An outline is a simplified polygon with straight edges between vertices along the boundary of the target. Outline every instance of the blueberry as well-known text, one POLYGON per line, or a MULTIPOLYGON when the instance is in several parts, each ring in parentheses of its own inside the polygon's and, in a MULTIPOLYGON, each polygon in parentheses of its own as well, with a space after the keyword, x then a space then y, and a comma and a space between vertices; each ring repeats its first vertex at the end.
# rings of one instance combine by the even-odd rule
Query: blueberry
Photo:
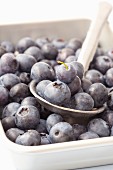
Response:
POLYGON ((21 103, 21 106, 27 105, 31 105, 36 107, 39 111, 41 110, 41 106, 37 99, 35 97, 29 96, 25 98, 24 98, 21 103))
POLYGON ((77 39, 78 38, 73 38, 68 41, 70 42, 68 42, 66 47, 73 49, 75 51, 80 48, 81 48, 82 44, 81 40, 77 39))
POLYGON ((84 91, 83 89, 82 86, 78 92, 79 93, 85 92, 84 91))
POLYGON ((78 139, 81 140, 85 140, 90 139, 99 138, 99 137, 96 133, 89 131, 87 132, 86 132, 80 135, 78 139))
POLYGON ((46 79, 50 80, 54 80, 55 76, 55 75, 54 71, 51 66, 43 62, 39 62, 35 64, 34 64, 32 68, 31 69, 31 79, 36 79, 38 83, 39 82, 42 80, 48 80, 46 79))
POLYGON ((14 45, 9 41, 3 41, 2 40, 1 45, 6 51, 6 52, 10 52, 9 53, 11 52, 14 53, 15 49, 14 45))
POLYGON ((72 125, 74 132, 74 137, 76 141, 80 135, 86 132, 87 129, 86 128, 84 125, 77 124, 73 124, 73 127, 72 125))
POLYGON ((0 60, 0 75, 1 77, 4 73, 5 75, 5 73, 2 68, 1 59, 0 60))
POLYGON ((49 115, 53 113, 52 112, 44 107, 42 106, 41 105, 41 109, 40 113, 41 119, 45 119, 46 120, 49 115))
POLYGON ((50 141, 53 143, 57 143, 64 142, 73 141, 74 135, 73 129, 71 125, 69 123, 65 122, 60 122, 56 124, 51 128, 51 129, 49 133, 50 141))
POLYGON ((16 59, 16 58, 13 53, 6 53, 2 55, 1 60, 1 68, 4 74, 7 73, 14 73, 18 70, 19 66, 19 64, 17 60, 16 59))
POLYGON ((51 144, 49 137, 49 135, 45 133, 41 133, 40 136, 41 134, 41 145, 51 144))
POLYGON ((56 66, 58 64, 56 60, 55 60, 44 59, 40 61, 43 62, 49 65, 53 68, 55 67, 53 66, 56 66))
POLYGON ((11 88, 15 85, 19 83, 20 83, 20 81, 19 77, 12 73, 7 73, 3 75, 0 77, 0 84, 4 86, 5 87, 10 90, 10 88, 11 88))
POLYGON ((53 68, 58 64, 56 60, 49 60, 50 62, 50 64, 52 67, 53 68))
POLYGON ((108 108, 111 108, 109 109, 113 110, 113 91, 109 93, 108 98, 107 104, 108 108))
POLYGON ((47 131, 50 132, 50 129, 56 124, 63 121, 63 117, 61 115, 54 113, 50 115, 49 115, 46 121, 46 123, 47 131))
POLYGON ((43 99, 44 97, 44 93, 46 86, 50 83, 52 82, 49 80, 43 80, 39 82, 36 86, 36 93, 42 97, 43 99))
POLYGON ((57 60, 64 62, 68 56, 73 55, 75 55, 75 53, 73 49, 68 48, 64 48, 60 50, 59 49, 58 55, 56 59, 57 60))
POLYGON ((75 53, 75 57, 77 61, 79 56, 80 55, 81 49, 82 48, 78 48, 75 53))
POLYGON ((11 88, 9 93, 11 98, 12 98, 13 101, 17 102, 21 102, 24 98, 29 96, 30 94, 29 88, 26 84, 22 83, 19 83, 15 85, 11 88))
POLYGON ((113 125, 111 128, 110 136, 113 136, 113 125))
POLYGON ((81 79, 83 78, 84 70, 84 68, 82 64, 76 61, 74 61, 69 64, 72 64, 76 72, 77 76, 81 79))
POLYGON ((52 40, 52 44, 58 49, 59 49, 65 48, 67 42, 63 39, 61 38, 57 38, 52 40))
POLYGON ((83 78, 82 78, 81 82, 81 86, 83 90, 83 91, 87 93, 89 89, 89 87, 90 87, 92 83, 89 79, 83 78))
POLYGON ((6 131, 11 128, 13 128, 17 125, 15 125, 15 120, 14 116, 8 116, 10 117, 6 117, 1 120, 1 121, 4 131, 6 131))
POLYGON ((40 121, 40 117, 39 110, 35 107, 31 105, 24 105, 26 106, 21 106, 17 111, 15 115, 15 122, 17 127, 24 130, 31 129, 35 129, 37 125, 38 125, 40 121))
POLYGON ((4 49, 1 45, 0 47, 0 57, 4 54, 6 53, 5 47, 4 49))
POLYGON ((19 77, 20 73, 21 74, 20 70, 17 70, 14 74, 19 77))
MULTIPOLYGON (((51 66, 51 61, 52 60, 44 59, 40 61, 43 62, 51 66)), ((54 61, 56 61, 55 59, 54 61)))
POLYGON ((92 110, 94 106, 94 101, 92 97, 88 94, 84 92, 80 93, 75 94, 74 98, 75 96, 75 105, 77 110, 83 110, 86 111, 84 110, 88 111, 92 110))
POLYGON ((21 72, 19 76, 21 83, 29 84, 31 80, 30 75, 30 73, 22 72, 22 74, 21 72))
POLYGON ((81 88, 81 81, 79 77, 77 75, 72 82, 68 84, 69 90, 70 88, 71 94, 72 96, 78 92, 79 92, 79 91, 81 88))
POLYGON ((0 86, 0 106, 3 106, 7 104, 9 99, 9 92, 6 88, 1 85, 0 86))
POLYGON ((35 42, 29 37, 25 37, 21 39, 20 39, 17 44, 17 47, 16 48, 19 53, 24 53, 25 50, 30 47, 35 45, 35 42))
POLYGON ((97 47, 94 58, 96 57, 105 55, 105 52, 103 48, 101 47, 97 47))
POLYGON ((37 60, 35 61, 39 61, 44 59, 44 55, 43 55, 41 50, 37 47, 36 46, 31 46, 33 47, 29 47, 27 50, 26 49, 24 53, 30 55, 31 55, 37 60))
POLYGON ((106 87, 101 83, 96 83, 92 84, 89 88, 88 92, 92 97, 94 101, 94 107, 99 108, 97 107, 102 107, 105 102, 107 102, 108 98, 108 91, 106 87))
POLYGON ((101 137, 106 137, 110 135, 110 130, 109 126, 107 122, 100 118, 94 118, 96 119, 92 119, 88 124, 88 130, 93 132, 97 134, 101 137))
POLYGON ((36 46, 40 48, 45 44, 49 43, 51 41, 47 38, 49 37, 39 37, 41 38, 37 38, 35 42, 36 46))
POLYGON ((41 138, 39 133, 35 130, 29 130, 23 134, 18 136, 16 139, 15 143, 20 144, 18 145, 31 146, 35 146, 40 145, 41 141, 41 138))
POLYGON ((24 133, 24 131, 19 129, 20 128, 11 128, 7 130, 6 133, 7 138, 11 140, 13 142, 15 142, 16 138, 20 135, 23 135, 24 133))
POLYGON ((109 56, 113 61, 113 49, 110 49, 109 52, 108 50, 106 55, 109 56))
POLYGON ((77 59, 75 55, 70 55, 72 56, 68 56, 65 61, 65 63, 69 63, 75 61, 77 61, 77 59))
POLYGON ((16 57, 17 60, 19 64, 19 68, 21 72, 25 72, 30 73, 32 66, 37 62, 35 58, 32 56, 28 54, 18 54, 16 57))
POLYGON ((36 130, 40 133, 47 133, 46 124, 46 120, 42 119, 40 119, 40 121, 37 127, 36 126, 36 130))
POLYGON ((95 69, 95 65, 94 61, 96 60, 92 60, 90 63, 88 70, 93 70, 93 69, 98 71, 100 70, 95 69))
POLYGON ((102 73, 103 74, 105 74, 107 70, 113 67, 113 64, 112 59, 107 56, 100 56, 96 58, 95 61, 94 65, 95 69, 96 69, 102 73))
POLYGON ((7 104, 4 108, 2 114, 2 118, 8 117, 11 116, 15 116, 15 115, 17 111, 20 106, 20 104, 16 102, 14 102, 7 104))
MULTIPOLYGON (((68 102, 64 103, 64 105, 63 106, 67 108, 69 108, 76 109, 74 96, 72 96, 68 102)), ((67 118, 66 120, 66 122, 70 123, 71 122, 67 121, 67 119, 69 120, 69 118, 67 118)))
POLYGON ((104 83, 104 76, 103 75, 100 71, 93 69, 89 70, 88 70, 85 75, 85 79, 86 78, 92 82, 93 83, 104 83))
POLYGON ((55 60, 57 56, 58 52, 57 48, 52 44, 50 43, 46 43, 48 44, 44 44, 41 49, 42 51, 42 53, 46 59, 53 60, 55 60))
POLYGON ((44 92, 44 98, 51 103, 58 105, 61 105, 66 102, 70 100, 71 94, 69 87, 64 83, 60 81, 56 81, 49 83, 46 87, 46 88, 44 92))
POLYGON ((106 84, 108 87, 112 87, 113 85, 113 68, 109 68, 111 69, 108 69, 105 75, 105 80, 106 84))
POLYGON ((111 110, 107 110, 107 112, 106 110, 102 116, 103 119, 108 123, 110 127, 113 126, 113 111, 111 110))
POLYGON ((66 64, 62 64, 55 68, 57 69, 55 71, 56 75, 57 79, 58 79, 63 82, 66 83, 71 83, 74 79, 76 76, 76 72, 72 65, 69 63, 64 63, 66 64))

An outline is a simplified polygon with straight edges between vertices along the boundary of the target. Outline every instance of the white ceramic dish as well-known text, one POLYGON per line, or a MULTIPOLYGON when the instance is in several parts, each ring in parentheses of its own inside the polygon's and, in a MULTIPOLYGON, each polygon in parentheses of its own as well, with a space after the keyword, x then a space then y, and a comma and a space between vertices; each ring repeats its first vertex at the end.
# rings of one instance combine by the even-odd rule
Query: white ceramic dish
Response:
MULTIPOLYGON (((0 139, 3 143, 5 148, 9 149, 16 168, 18 170, 66 170, 80 168, 95 166, 104 165, 113 163, 113 137, 107 137, 103 138, 80 141, 67 142, 63 143, 55 144, 40 146, 30 146, 32 147, 17 145, 6 138, 1 122, 0 123, 0 139)), ((15 43, 19 39, 24 36, 30 36, 34 39, 40 36, 57 37, 63 37, 64 39, 68 39, 74 37, 82 39, 84 38, 86 34, 89 27, 90 21, 87 19, 79 19, 75 20, 44 23, 34 23, 28 24, 12 25, 8 25, 0 26, 0 41, 5 40, 10 40, 15 43)), ((103 46, 105 50, 111 49, 113 46, 113 34, 107 22, 104 27, 100 38, 100 42, 102 46, 103 46)))

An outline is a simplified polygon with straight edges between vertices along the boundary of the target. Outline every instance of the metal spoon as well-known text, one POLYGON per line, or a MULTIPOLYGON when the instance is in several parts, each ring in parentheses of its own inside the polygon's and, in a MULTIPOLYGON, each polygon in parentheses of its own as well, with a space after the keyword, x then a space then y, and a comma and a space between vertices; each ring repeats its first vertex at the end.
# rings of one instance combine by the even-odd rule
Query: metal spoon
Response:
MULTIPOLYGON (((79 62, 84 66, 84 71, 86 72, 88 68, 90 63, 92 60, 94 55, 99 41, 99 37, 102 29, 112 9, 112 7, 109 3, 105 2, 101 2, 99 5, 99 9, 95 18, 91 23, 90 27, 85 40, 82 46, 81 52, 79 56, 78 61, 79 62)), ((72 109, 63 107, 56 105, 53 104, 40 97, 36 92, 36 85, 37 83, 34 79, 30 84, 30 90, 32 94, 36 97, 39 103, 47 109, 53 112, 61 114, 64 118, 69 117, 67 118, 71 117, 75 118, 76 122, 83 123, 91 117, 100 113, 104 111, 105 110, 105 106, 102 107, 97 109, 95 107, 93 110, 89 111, 85 111, 72 109)))

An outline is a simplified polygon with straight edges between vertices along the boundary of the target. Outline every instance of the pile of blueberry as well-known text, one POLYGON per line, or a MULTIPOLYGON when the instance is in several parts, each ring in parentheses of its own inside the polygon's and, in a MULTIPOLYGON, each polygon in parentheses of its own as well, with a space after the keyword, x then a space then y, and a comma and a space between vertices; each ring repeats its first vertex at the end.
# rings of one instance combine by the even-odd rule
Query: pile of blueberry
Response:
POLYGON ((102 137, 113 136, 113 86, 113 53, 112 49, 108 51, 104 51, 99 44, 94 57, 94 58, 90 65, 89 70, 84 74, 84 69, 81 63, 77 62, 82 45, 83 42, 79 39, 73 38, 68 41, 61 39, 38 38, 34 41, 29 37, 24 37, 18 41, 16 45, 14 45, 8 41, 2 41, 0 44, 0 103, 1 121, 6 135, 11 141, 21 145, 30 146, 43 145, 47 144, 64 142, 89 139, 102 137), (46 109, 38 103, 37 99, 32 95, 29 89, 29 85, 32 80, 37 80, 36 89, 37 94, 46 100, 54 104, 65 107, 88 111, 102 107, 104 103, 106 106, 106 110, 97 116, 92 118, 88 123, 80 124, 68 123, 60 114, 54 113, 46 109))

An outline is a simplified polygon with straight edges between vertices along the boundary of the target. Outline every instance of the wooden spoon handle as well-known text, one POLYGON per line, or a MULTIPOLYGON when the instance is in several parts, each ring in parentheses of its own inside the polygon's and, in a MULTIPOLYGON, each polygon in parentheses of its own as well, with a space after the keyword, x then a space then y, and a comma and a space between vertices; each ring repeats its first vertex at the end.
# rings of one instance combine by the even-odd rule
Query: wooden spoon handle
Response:
POLYGON ((88 70, 90 62, 91 62, 94 56, 96 49, 98 45, 99 39, 101 32, 102 29, 109 15, 112 10, 112 5, 107 2, 100 2, 98 10, 96 15, 93 21, 92 21, 86 37, 82 46, 82 48, 79 56, 78 61, 79 62, 84 65, 84 71, 86 72, 88 70))

